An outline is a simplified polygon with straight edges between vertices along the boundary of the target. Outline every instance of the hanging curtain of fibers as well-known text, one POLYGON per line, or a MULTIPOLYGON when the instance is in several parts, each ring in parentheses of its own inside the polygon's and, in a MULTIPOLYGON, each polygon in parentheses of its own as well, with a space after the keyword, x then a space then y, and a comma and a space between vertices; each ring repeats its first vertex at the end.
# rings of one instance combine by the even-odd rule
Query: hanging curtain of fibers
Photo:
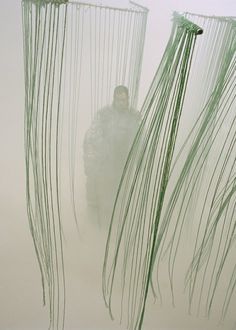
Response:
POLYGON ((64 214, 68 220, 68 207, 64 206, 66 198, 71 192, 73 207, 72 216, 78 217, 75 205, 75 195, 78 191, 78 149, 80 130, 84 123, 81 118, 89 113, 90 119, 99 108, 109 102, 114 88, 117 84, 126 84, 129 88, 133 107, 137 103, 137 99, 145 32, 147 12, 144 8, 133 6, 129 9, 122 9, 58 0, 22 0, 22 9, 25 75, 25 152, 27 208, 30 228, 41 274, 43 291, 43 302, 49 306, 50 324, 51 329, 64 328, 65 308, 65 277, 62 232, 64 214))
POLYGON ((197 35, 203 32, 199 27, 182 16, 175 14, 172 32, 161 62, 142 107, 143 119, 126 163, 117 196, 110 225, 106 248, 103 272, 103 293, 106 304, 109 309, 111 317, 118 312, 121 320, 125 319, 127 329, 141 329, 143 322, 146 303, 151 285, 151 277, 155 260, 160 221, 175 143, 186 89, 197 35), (114 300, 118 297, 120 298, 119 311, 116 310, 117 305, 114 300))
MULTIPOLYGON (((187 262, 184 271, 185 275, 185 286, 189 301, 189 310, 209 316, 213 309, 217 310, 221 320, 225 318, 228 309, 233 310, 235 303, 233 297, 236 280, 235 247, 235 180, 236 169, 235 164, 235 140, 236 73, 236 39, 235 34, 236 22, 234 18, 220 17, 209 17, 187 14, 194 22, 202 22, 203 26, 207 26, 205 35, 206 41, 202 45, 200 39, 196 53, 199 58, 195 63, 197 67, 193 69, 203 75, 201 82, 207 92, 202 93, 203 100, 199 94, 199 105, 205 105, 198 110, 198 116, 175 161, 171 174, 175 181, 170 180, 168 190, 169 196, 162 221, 156 252, 158 251, 158 257, 157 268, 159 273, 160 266, 164 257, 168 262, 168 272, 173 298, 175 277, 179 272, 178 262, 183 251, 183 247, 188 240, 187 262), (201 73, 201 65, 202 59, 206 59, 209 64, 208 70, 201 73)), ((190 95, 195 93, 195 90, 189 90, 190 95)))
POLYGON ((81 158, 81 147, 84 135, 97 111, 112 102, 114 88, 118 85, 124 85, 129 88, 130 106, 136 109, 138 98, 138 94, 145 36, 147 16, 148 12, 145 8, 134 5, 128 9, 76 2, 70 2, 68 6, 68 13, 65 56, 65 66, 63 79, 64 89, 64 102, 62 111, 65 116, 65 135, 69 140, 64 149, 68 151, 64 158, 69 158, 70 192, 74 216, 78 224, 80 206, 78 202, 81 189, 81 158))
POLYGON ((61 2, 53 1, 49 3, 38 1, 23 1, 22 5, 25 67, 25 151, 27 207, 30 228, 41 273, 43 292, 43 303, 49 302, 50 325, 51 329, 63 327, 64 323, 65 299, 65 283, 60 209, 59 196, 59 155, 60 115, 60 108, 63 65, 67 11, 67 6, 61 2))

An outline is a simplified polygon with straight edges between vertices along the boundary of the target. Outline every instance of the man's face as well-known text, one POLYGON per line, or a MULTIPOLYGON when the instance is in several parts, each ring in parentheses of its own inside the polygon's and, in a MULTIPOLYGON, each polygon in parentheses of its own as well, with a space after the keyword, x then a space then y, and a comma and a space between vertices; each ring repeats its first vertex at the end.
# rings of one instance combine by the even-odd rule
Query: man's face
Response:
POLYGON ((128 95, 124 92, 120 93, 115 94, 114 99, 114 103, 113 101, 114 107, 118 110, 123 110, 121 111, 128 110, 129 104, 129 100, 128 95))

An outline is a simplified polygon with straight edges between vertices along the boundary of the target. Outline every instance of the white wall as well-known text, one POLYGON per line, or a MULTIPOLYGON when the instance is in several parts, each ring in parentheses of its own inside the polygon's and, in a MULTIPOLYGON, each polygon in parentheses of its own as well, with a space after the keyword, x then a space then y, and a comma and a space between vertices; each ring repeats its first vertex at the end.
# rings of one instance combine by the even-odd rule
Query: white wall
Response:
MULTIPOLYGON (((0 258, 1 262, 0 277, 0 329, 47 329, 47 315, 41 304, 41 297, 40 276, 29 231, 27 219, 25 197, 24 146, 23 136, 24 94, 23 59, 21 17, 21 8, 19 0, 6 0, 0 2, 0 38, 1 42, 0 55, 0 213, 0 258)), ((97 272, 100 267, 98 260, 103 254, 103 250, 97 251, 95 257, 90 243, 96 235, 92 232, 89 239, 78 243, 77 250, 66 243, 70 281, 69 294, 68 325, 65 329, 125 329, 109 320, 108 314, 103 305, 100 286, 102 281, 97 272)), ((236 15, 236 2, 232 0, 155 0, 142 0, 138 2, 150 9, 147 30, 140 95, 140 101, 144 98, 156 69, 169 36, 172 12, 176 10, 181 12, 188 11, 197 13, 219 15, 236 15)), ((182 314, 177 310, 173 311, 154 306, 147 316, 147 324, 143 329, 179 329, 188 328, 210 329, 210 322, 204 319, 198 320, 182 314)), ((121 1, 110 0, 113 5, 121 1)), ((221 329, 228 329, 227 325, 221 329)))

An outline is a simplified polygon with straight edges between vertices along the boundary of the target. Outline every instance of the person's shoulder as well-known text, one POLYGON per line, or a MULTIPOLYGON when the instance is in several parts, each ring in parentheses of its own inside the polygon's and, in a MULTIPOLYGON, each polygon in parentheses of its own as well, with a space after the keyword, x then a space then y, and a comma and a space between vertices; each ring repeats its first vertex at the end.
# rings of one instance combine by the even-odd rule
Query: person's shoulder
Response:
POLYGON ((134 118, 138 120, 141 120, 141 113, 137 110, 134 108, 130 107, 129 110, 130 115, 134 118))

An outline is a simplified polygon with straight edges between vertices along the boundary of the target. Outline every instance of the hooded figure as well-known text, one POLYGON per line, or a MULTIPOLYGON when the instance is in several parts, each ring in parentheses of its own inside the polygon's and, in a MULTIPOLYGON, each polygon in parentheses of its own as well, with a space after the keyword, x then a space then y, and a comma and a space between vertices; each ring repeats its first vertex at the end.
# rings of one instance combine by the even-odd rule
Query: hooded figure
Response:
POLYGON ((129 107, 129 95, 128 88, 124 86, 117 86, 114 91, 113 100, 113 104, 102 109, 98 112, 85 136, 84 143, 84 166, 87 179, 86 190, 87 188, 87 201, 89 209, 97 218, 100 225, 106 224, 109 222, 116 195, 126 160, 138 129, 141 118, 140 113, 129 107))

